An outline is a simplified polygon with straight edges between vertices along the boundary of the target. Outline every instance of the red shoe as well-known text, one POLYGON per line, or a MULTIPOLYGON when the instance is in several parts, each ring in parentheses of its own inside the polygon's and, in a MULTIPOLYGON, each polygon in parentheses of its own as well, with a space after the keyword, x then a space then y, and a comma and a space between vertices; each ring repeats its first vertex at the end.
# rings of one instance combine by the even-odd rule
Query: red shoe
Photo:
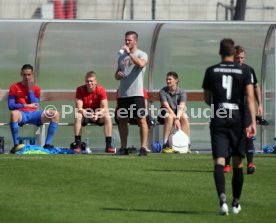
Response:
POLYGON ((255 172, 256 168, 256 166, 252 163, 248 163, 247 168, 247 174, 253 174, 255 172))
POLYGON ((231 171, 231 166, 229 165, 225 165, 224 170, 225 173, 230 173, 231 171))
POLYGON ((81 153, 81 148, 75 148, 74 151, 76 153, 81 153))
POLYGON ((105 151, 106 153, 110 153, 115 154, 116 152, 116 148, 110 147, 106 148, 105 151))

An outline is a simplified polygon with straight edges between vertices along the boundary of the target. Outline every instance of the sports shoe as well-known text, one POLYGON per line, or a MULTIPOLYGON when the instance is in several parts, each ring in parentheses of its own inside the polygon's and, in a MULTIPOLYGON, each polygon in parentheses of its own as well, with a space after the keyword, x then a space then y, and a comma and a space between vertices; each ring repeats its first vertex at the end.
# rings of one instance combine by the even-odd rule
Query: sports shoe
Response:
POLYGON ((25 144, 16 144, 18 145, 14 145, 14 147, 10 150, 10 154, 14 154, 25 146, 25 144))
POLYGON ((233 214, 237 214, 241 211, 241 207, 239 203, 238 205, 232 207, 232 210, 233 214))
POLYGON ((116 155, 129 155, 129 152, 127 148, 120 148, 116 153, 116 155))
POLYGON ((248 163, 247 168, 247 174, 253 174, 255 172, 256 168, 256 166, 252 163, 248 163))
POLYGON ((147 149, 145 147, 141 147, 139 151, 139 156, 147 156, 147 149))
POLYGON ((116 153, 116 148, 115 148, 111 146, 109 148, 108 146, 105 150, 106 153, 112 153, 112 154, 116 153))
POLYGON ((222 215, 228 215, 229 213, 228 209, 228 205, 225 203, 223 203, 220 208, 219 214, 222 215))
POLYGON ((81 148, 77 148, 73 149, 75 153, 81 153, 82 152, 81 148))
POLYGON ((147 153, 151 153, 151 150, 149 148, 145 147, 144 147, 147 153))
POLYGON ((161 152, 164 153, 169 154, 173 153, 177 153, 174 149, 169 147, 164 147, 166 148, 163 148, 161 152))
POLYGON ((46 149, 53 148, 54 148, 54 145, 48 144, 46 144, 42 147, 46 149))
POLYGON ((231 171, 231 166, 229 165, 225 165, 224 169, 224 173, 230 173, 231 171))
POLYGON ((256 118, 256 123, 257 125, 261 125, 268 126, 269 124, 270 123, 261 116, 257 115, 256 118))

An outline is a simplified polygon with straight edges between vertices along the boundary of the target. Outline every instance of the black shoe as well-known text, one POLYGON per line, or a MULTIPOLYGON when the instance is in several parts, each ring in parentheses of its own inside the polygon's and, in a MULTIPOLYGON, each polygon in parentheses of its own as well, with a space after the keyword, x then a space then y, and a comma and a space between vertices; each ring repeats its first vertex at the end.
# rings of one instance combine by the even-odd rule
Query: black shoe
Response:
POLYGON ((42 147, 46 149, 53 148, 54 148, 54 145, 48 144, 46 144, 42 147))
POLYGON ((129 152, 127 148, 121 148, 117 151, 116 155, 129 155, 129 152))
POLYGON ((266 120, 261 116, 257 115, 256 118, 256 123, 257 125, 261 125, 268 126, 269 124, 267 120, 266 120))
POLYGON ((147 156, 147 152, 146 148, 142 147, 141 147, 139 152, 139 156, 147 156))

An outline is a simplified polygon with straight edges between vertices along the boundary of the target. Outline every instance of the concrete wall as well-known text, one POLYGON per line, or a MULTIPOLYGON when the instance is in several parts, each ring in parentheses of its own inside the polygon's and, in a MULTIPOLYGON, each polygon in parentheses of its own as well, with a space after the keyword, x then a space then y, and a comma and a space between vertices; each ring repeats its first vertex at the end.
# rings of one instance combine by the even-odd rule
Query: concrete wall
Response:
MULTIPOLYGON (((155 18, 158 20, 216 20, 217 3, 220 2, 227 5, 230 5, 231 0, 210 0, 206 1, 200 0, 156 0, 156 14, 155 18)), ((77 18, 82 19, 130 19, 131 9, 130 0, 125 0, 126 4, 123 11, 123 6, 124 0, 77 0, 77 18)), ((39 10, 43 4, 54 1, 52 0, 0 0, 0 18, 6 19, 10 18, 15 19, 22 19, 39 18, 39 10)), ((254 20, 263 21, 276 20, 276 1, 266 0, 252 0, 247 1, 247 5, 250 9, 247 9, 246 16, 247 21, 254 20), (269 6, 274 7, 274 10, 260 10, 261 7, 267 7, 269 6), (251 9, 257 7, 259 9, 251 9)), ((134 9, 133 18, 136 20, 152 20, 152 0, 133 0, 134 4, 134 9)), ((225 20, 225 10, 221 7, 219 7, 218 20, 225 20)))

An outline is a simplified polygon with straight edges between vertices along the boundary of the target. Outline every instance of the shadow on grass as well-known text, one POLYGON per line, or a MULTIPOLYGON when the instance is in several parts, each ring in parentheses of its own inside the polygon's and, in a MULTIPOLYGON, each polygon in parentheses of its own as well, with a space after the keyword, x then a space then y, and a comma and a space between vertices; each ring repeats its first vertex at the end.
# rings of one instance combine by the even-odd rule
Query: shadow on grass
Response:
POLYGON ((165 210, 149 209, 139 209, 123 208, 101 208, 102 210, 109 211, 117 211, 130 212, 128 211, 135 212, 142 212, 159 213, 164 213, 169 214, 167 213, 176 214, 199 214, 199 212, 193 211, 181 211, 165 210))
POLYGON ((172 170, 168 169, 147 169, 146 171, 161 172, 192 172, 197 173, 195 172, 201 173, 205 173, 203 172, 208 173, 213 173, 213 171, 211 170, 194 170, 190 169, 182 170, 176 170, 170 169, 172 170))

